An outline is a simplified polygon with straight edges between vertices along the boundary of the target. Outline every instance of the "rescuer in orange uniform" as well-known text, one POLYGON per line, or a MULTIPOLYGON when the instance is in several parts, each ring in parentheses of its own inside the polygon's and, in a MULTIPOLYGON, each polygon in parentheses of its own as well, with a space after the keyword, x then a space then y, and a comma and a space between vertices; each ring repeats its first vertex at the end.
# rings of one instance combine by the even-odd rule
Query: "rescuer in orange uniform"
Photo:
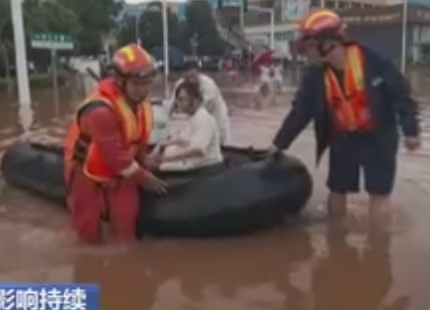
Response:
POLYGON ((134 240, 136 220, 139 203, 137 188, 141 186, 158 193, 165 193, 166 185, 148 170, 159 164, 159 153, 147 154, 146 149, 152 128, 152 110, 149 95, 156 73, 156 67, 150 55, 137 45, 132 44, 119 49, 114 56, 111 64, 112 76, 101 81, 94 93, 90 95, 76 111, 75 119, 68 132, 65 142, 65 176, 67 192, 67 202, 71 212, 73 225, 82 241, 89 243, 98 243, 102 241, 101 229, 102 219, 108 219, 112 242, 128 242, 134 240))
POLYGON ((313 65, 308 68, 302 80, 291 110, 273 141, 274 146, 273 151, 287 149, 294 140, 310 121, 314 121, 317 144, 317 158, 318 162, 327 147, 329 148, 329 173, 327 184, 330 191, 328 202, 329 217, 342 220, 346 214, 347 194, 359 191, 360 170, 364 170, 365 188, 370 197, 370 219, 387 219, 389 198, 394 186, 399 135, 398 127, 402 128, 406 149, 413 151, 420 146, 420 134, 416 103, 413 99, 406 79, 389 60, 384 59, 381 55, 355 42, 345 39, 345 24, 335 12, 325 9, 311 11, 301 22, 299 28, 300 33, 299 46, 306 54, 311 56, 313 65))

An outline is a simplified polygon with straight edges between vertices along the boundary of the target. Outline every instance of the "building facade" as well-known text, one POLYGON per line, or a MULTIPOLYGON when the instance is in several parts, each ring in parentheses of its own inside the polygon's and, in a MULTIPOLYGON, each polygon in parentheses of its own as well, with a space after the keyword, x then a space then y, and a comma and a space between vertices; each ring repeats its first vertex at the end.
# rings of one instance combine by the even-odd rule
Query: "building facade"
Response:
POLYGON ((346 10, 341 13, 348 26, 348 34, 354 39, 380 52, 394 61, 399 62, 402 54, 402 46, 403 34, 406 33, 406 55, 409 63, 430 62, 430 6, 417 4, 409 4, 406 28, 403 28, 403 5, 400 4, 371 9, 353 10, 346 10))
MULTIPOLYGON (((379 50, 384 50, 385 54, 394 60, 398 60, 401 52, 402 32, 402 0, 280 0, 249 0, 252 6, 268 8, 273 8, 275 19, 274 35, 275 41, 275 49, 285 51, 285 55, 289 53, 290 43, 297 37, 297 20, 313 7, 325 7, 338 11, 345 19, 348 25, 351 36, 379 50)), ((430 34, 429 23, 425 17, 430 8, 430 0, 408 0, 409 7, 407 36, 408 40, 408 56, 411 61, 416 62, 426 56, 427 44, 430 34), (423 3, 429 2, 429 5, 415 3, 423 3)), ((270 41, 270 14, 253 11, 252 7, 246 14, 244 31, 248 40, 254 43, 269 45, 270 41)))
POLYGON ((270 22, 271 18, 270 13, 261 13, 253 7, 269 9, 273 9, 275 24, 274 30, 275 44, 275 49, 284 51, 285 55, 289 53, 290 42, 295 39, 297 31, 297 20, 309 11, 313 7, 324 7, 339 10, 357 9, 366 8, 371 8, 384 5, 386 0, 294 0, 248 0, 249 6, 244 18, 244 32, 247 39, 253 43, 258 44, 270 45, 270 39, 271 29, 270 22))

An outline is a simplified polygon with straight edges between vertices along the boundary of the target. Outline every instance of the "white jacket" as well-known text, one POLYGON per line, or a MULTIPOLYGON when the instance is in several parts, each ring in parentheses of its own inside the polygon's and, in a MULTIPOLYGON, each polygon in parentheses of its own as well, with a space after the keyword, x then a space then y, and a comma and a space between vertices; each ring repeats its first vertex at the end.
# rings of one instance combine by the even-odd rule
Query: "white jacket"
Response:
MULTIPOLYGON (((207 110, 215 119, 220 133, 220 138, 222 146, 223 145, 227 144, 230 138, 230 124, 227 105, 218 87, 212 78, 204 74, 199 73, 199 79, 200 91, 202 95, 203 99, 203 105, 207 110)), ((174 94, 178 85, 184 80, 180 79, 176 84, 174 90, 173 94, 174 94)))
MULTIPOLYGON (((188 118, 182 131, 178 133, 178 137, 173 137, 173 139, 178 138, 182 138, 190 142, 190 146, 200 150, 203 154, 200 156, 191 156, 182 160, 168 162, 164 162, 160 167, 161 170, 186 170, 199 167, 207 166, 223 162, 223 156, 221 152, 219 132, 215 119, 204 107, 200 107, 195 114, 188 118)), ((181 152, 181 147, 172 145, 167 147, 165 151, 165 155, 172 155, 181 152)))

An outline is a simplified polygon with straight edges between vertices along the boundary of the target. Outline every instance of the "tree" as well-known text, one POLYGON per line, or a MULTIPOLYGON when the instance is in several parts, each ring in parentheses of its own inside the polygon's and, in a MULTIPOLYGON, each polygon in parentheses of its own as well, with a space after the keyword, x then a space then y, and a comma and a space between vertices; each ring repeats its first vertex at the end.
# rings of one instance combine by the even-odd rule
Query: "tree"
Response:
POLYGON ((188 5, 186 11, 186 21, 187 27, 186 34, 187 42, 189 42, 190 38, 194 36, 197 38, 198 47, 197 49, 199 54, 208 55, 221 54, 223 51, 224 45, 219 35, 213 15, 212 7, 208 1, 192 0, 188 5))
MULTIPOLYGON (((73 35, 80 29, 78 20, 75 14, 54 0, 26 0, 23 5, 24 23, 28 49, 28 56, 34 60, 48 59, 48 55, 47 51, 35 50, 31 49, 29 40, 33 32, 58 32, 66 34, 73 35)), ((10 80, 10 69, 11 57, 13 53, 13 31, 10 6, 10 0, 0 0, 0 46, 2 57, 2 64, 4 68, 4 72, 8 80, 10 80)))
POLYGON ((10 62, 9 51, 12 44, 11 37, 9 32, 11 23, 11 17, 10 4, 9 0, 0 0, 0 46, 2 58, 2 63, 8 86, 8 92, 12 92, 12 81, 10 75, 10 62))
MULTIPOLYGON (((26 30, 27 41, 30 43, 31 35, 35 33, 51 33, 69 35, 74 38, 78 36, 81 30, 81 28, 77 16, 69 9, 54 0, 26 0, 24 3, 24 19, 26 30)), ((50 62, 50 54, 48 50, 30 49, 29 56, 36 63, 45 67, 50 62)))
POLYGON ((48 32, 65 34, 75 36, 80 32, 81 28, 77 16, 71 10, 54 0, 26 0, 24 3, 24 16, 27 35, 38 32, 48 32))
MULTIPOLYGON (((155 47, 163 45, 163 34, 162 11, 162 7, 160 2, 152 2, 147 5, 144 10, 141 10, 140 17, 135 17, 129 16, 124 19, 120 30, 118 34, 118 41, 119 45, 124 45, 136 41, 136 36, 139 35, 142 44, 146 49, 150 50, 155 47), (136 33, 136 18, 139 18, 139 26, 138 24, 139 34, 136 33)), ((181 34, 183 28, 176 15, 169 8, 168 10, 169 45, 173 45, 181 47, 181 34)))
POLYGON ((115 35, 118 46, 122 46, 136 41, 135 19, 133 18, 124 18, 121 22, 119 27, 116 30, 115 35))
POLYGON ((78 43, 81 54, 90 55, 97 55, 103 50, 102 41, 103 37, 111 32, 117 25, 116 19, 123 7, 123 3, 121 1, 113 0, 56 0, 65 6, 75 13, 82 28, 78 35, 78 43))
MULTIPOLYGON (((143 47, 144 45, 147 49, 151 49, 154 47, 163 45, 163 34, 162 11, 162 6, 160 2, 153 2, 148 5, 146 9, 142 13, 140 20, 139 27, 140 33, 140 37, 143 47)), ((168 9, 168 17, 169 45, 177 45, 179 40, 180 32, 179 22, 177 16, 168 9)))

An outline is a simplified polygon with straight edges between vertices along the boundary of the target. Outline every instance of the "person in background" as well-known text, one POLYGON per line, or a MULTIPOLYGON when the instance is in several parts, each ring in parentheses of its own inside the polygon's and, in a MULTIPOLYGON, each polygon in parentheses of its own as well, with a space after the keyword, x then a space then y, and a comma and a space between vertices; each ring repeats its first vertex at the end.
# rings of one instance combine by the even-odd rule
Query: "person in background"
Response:
POLYGON ((260 78, 259 93, 259 97, 256 104, 257 110, 272 104, 275 98, 274 93, 274 77, 275 73, 272 65, 262 64, 260 67, 260 78))
POLYGON ((159 144, 159 148, 165 148, 162 156, 160 170, 164 171, 185 170, 223 163, 223 157, 221 152, 220 137, 216 122, 214 118, 203 106, 203 99, 200 93, 198 85, 189 81, 182 81, 176 89, 175 98, 180 112, 185 113, 188 117, 186 126, 181 134, 177 137, 171 138, 159 144))
POLYGON ((270 85, 270 66, 269 66, 266 64, 261 64, 261 65, 259 69, 260 73, 260 77, 259 77, 261 85, 265 83, 269 83, 270 85))
POLYGON ((112 60, 112 76, 100 81, 97 88, 76 111, 75 119, 70 127, 65 140, 65 177, 67 192, 67 204, 71 211, 72 223, 81 241, 88 243, 98 243, 102 242, 101 225, 101 217, 109 221, 111 241, 121 243, 133 241, 135 237, 135 226, 139 203, 137 188, 141 186, 150 191, 162 194, 166 192, 166 184, 151 173, 149 169, 158 166, 160 157, 158 153, 147 154, 146 148, 152 127, 152 108, 148 97, 157 73, 152 59, 147 52, 135 44, 130 44, 117 51, 112 60))
POLYGON ((225 63, 224 68, 226 75, 226 80, 228 84, 230 87, 234 87, 236 85, 238 72, 237 69, 237 67, 235 68, 234 62, 232 57, 229 57, 225 59, 225 63))
POLYGON ((283 68, 282 61, 278 59, 274 61, 273 67, 274 75, 273 80, 274 88, 278 93, 282 92, 283 78, 283 68))
POLYGON ((393 189, 396 169, 396 155, 398 151, 398 121, 405 137, 404 140, 406 148, 411 151, 416 150, 420 145, 420 133, 417 115, 417 103, 412 99, 411 91, 405 78, 392 63, 373 51, 353 41, 346 41, 343 22, 337 13, 324 9, 311 12, 301 21, 299 46, 312 56, 314 65, 306 72, 295 98, 292 108, 274 139, 272 152, 277 152, 288 148, 310 121, 314 120, 317 145, 317 163, 326 149, 329 148, 329 173, 327 184, 330 191, 328 202, 329 217, 336 220, 345 218, 347 203, 347 194, 359 191, 360 169, 364 170, 365 188, 370 197, 369 212, 370 220, 387 220, 390 195, 393 189))
POLYGON ((233 61, 231 57, 226 57, 224 61, 224 68, 227 73, 233 70, 233 61))
POLYGON ((187 71, 185 77, 176 83, 174 93, 176 93, 176 89, 184 80, 198 85, 201 94, 203 99, 202 103, 204 108, 215 118, 220 134, 220 142, 222 146, 228 144, 230 136, 230 122, 227 105, 220 90, 213 79, 199 71, 199 66, 197 62, 191 62, 187 64, 187 71))

